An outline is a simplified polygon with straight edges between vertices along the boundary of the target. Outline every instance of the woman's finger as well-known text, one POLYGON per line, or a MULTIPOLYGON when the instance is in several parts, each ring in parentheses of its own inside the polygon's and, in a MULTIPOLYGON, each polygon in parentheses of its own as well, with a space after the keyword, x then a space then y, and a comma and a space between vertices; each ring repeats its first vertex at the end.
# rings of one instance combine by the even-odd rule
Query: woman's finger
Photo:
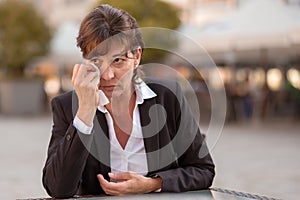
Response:
POLYGON ((109 177, 114 180, 125 181, 123 180, 128 180, 132 178, 132 174, 128 172, 124 172, 126 173, 108 173, 109 177))
POLYGON ((101 186, 106 193, 112 195, 117 195, 126 194, 126 182, 120 182, 114 183, 116 182, 110 182, 104 179, 104 177, 100 174, 98 174, 97 177, 99 181, 101 186))
POLYGON ((80 64, 75 64, 73 68, 72 77, 72 82, 74 85, 74 82, 77 76, 78 71, 80 67, 80 64))

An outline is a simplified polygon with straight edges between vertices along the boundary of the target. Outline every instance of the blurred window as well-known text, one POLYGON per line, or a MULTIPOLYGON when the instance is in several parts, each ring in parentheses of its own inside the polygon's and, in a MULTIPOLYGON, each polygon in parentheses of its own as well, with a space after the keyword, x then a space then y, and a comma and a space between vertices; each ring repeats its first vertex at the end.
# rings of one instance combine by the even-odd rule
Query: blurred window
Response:
POLYGON ((81 3, 81 0, 64 0, 64 4, 68 5, 73 4, 81 3))

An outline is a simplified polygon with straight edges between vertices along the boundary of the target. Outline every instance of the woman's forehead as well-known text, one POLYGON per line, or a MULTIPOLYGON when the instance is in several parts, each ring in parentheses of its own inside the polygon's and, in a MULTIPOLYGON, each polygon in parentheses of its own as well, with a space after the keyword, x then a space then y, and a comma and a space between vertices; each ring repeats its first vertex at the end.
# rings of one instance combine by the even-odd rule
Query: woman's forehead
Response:
POLYGON ((122 44, 118 42, 112 42, 107 54, 109 55, 113 55, 123 53, 123 54, 126 53, 126 48, 125 44, 122 44))
POLYGON ((118 55, 122 55, 126 53, 127 51, 127 45, 116 40, 116 41, 111 40, 109 41, 105 41, 99 44, 89 53, 87 57, 89 58, 98 57, 114 57, 118 55))

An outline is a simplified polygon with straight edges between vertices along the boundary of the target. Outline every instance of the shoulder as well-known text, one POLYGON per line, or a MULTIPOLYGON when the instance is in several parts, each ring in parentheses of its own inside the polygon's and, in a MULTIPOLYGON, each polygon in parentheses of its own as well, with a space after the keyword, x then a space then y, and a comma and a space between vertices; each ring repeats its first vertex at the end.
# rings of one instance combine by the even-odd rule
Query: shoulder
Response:
POLYGON ((52 99, 52 104, 54 103, 58 103, 58 102, 62 104, 68 104, 73 101, 72 100, 72 99, 74 91, 71 91, 64 93, 57 96, 52 99))
POLYGON ((151 89, 152 90, 158 95, 163 93, 167 93, 172 92, 170 93, 176 94, 181 91, 180 87, 177 81, 175 80, 166 79, 160 78, 145 78, 144 81, 151 89))
POLYGON ((146 78, 148 79, 144 79, 144 81, 153 92, 157 95, 155 98, 157 103, 158 103, 164 106, 166 110, 171 109, 173 109, 179 107, 182 102, 183 102, 185 98, 183 93, 179 84, 176 80, 169 79, 153 78, 146 78))
POLYGON ((64 93, 53 98, 51 101, 52 112, 56 113, 60 113, 61 115, 63 112, 65 116, 68 120, 72 120, 73 115, 73 111, 77 104, 77 97, 75 92, 74 91, 71 91, 64 93))

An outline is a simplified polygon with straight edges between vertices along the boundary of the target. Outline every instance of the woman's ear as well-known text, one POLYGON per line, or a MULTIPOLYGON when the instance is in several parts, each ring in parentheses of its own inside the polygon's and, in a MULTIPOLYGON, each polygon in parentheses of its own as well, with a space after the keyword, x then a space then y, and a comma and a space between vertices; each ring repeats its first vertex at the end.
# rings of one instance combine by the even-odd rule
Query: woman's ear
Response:
POLYGON ((138 47, 137 50, 135 57, 135 62, 134 60, 135 69, 139 64, 141 59, 142 53, 143 52, 141 47, 138 47))

